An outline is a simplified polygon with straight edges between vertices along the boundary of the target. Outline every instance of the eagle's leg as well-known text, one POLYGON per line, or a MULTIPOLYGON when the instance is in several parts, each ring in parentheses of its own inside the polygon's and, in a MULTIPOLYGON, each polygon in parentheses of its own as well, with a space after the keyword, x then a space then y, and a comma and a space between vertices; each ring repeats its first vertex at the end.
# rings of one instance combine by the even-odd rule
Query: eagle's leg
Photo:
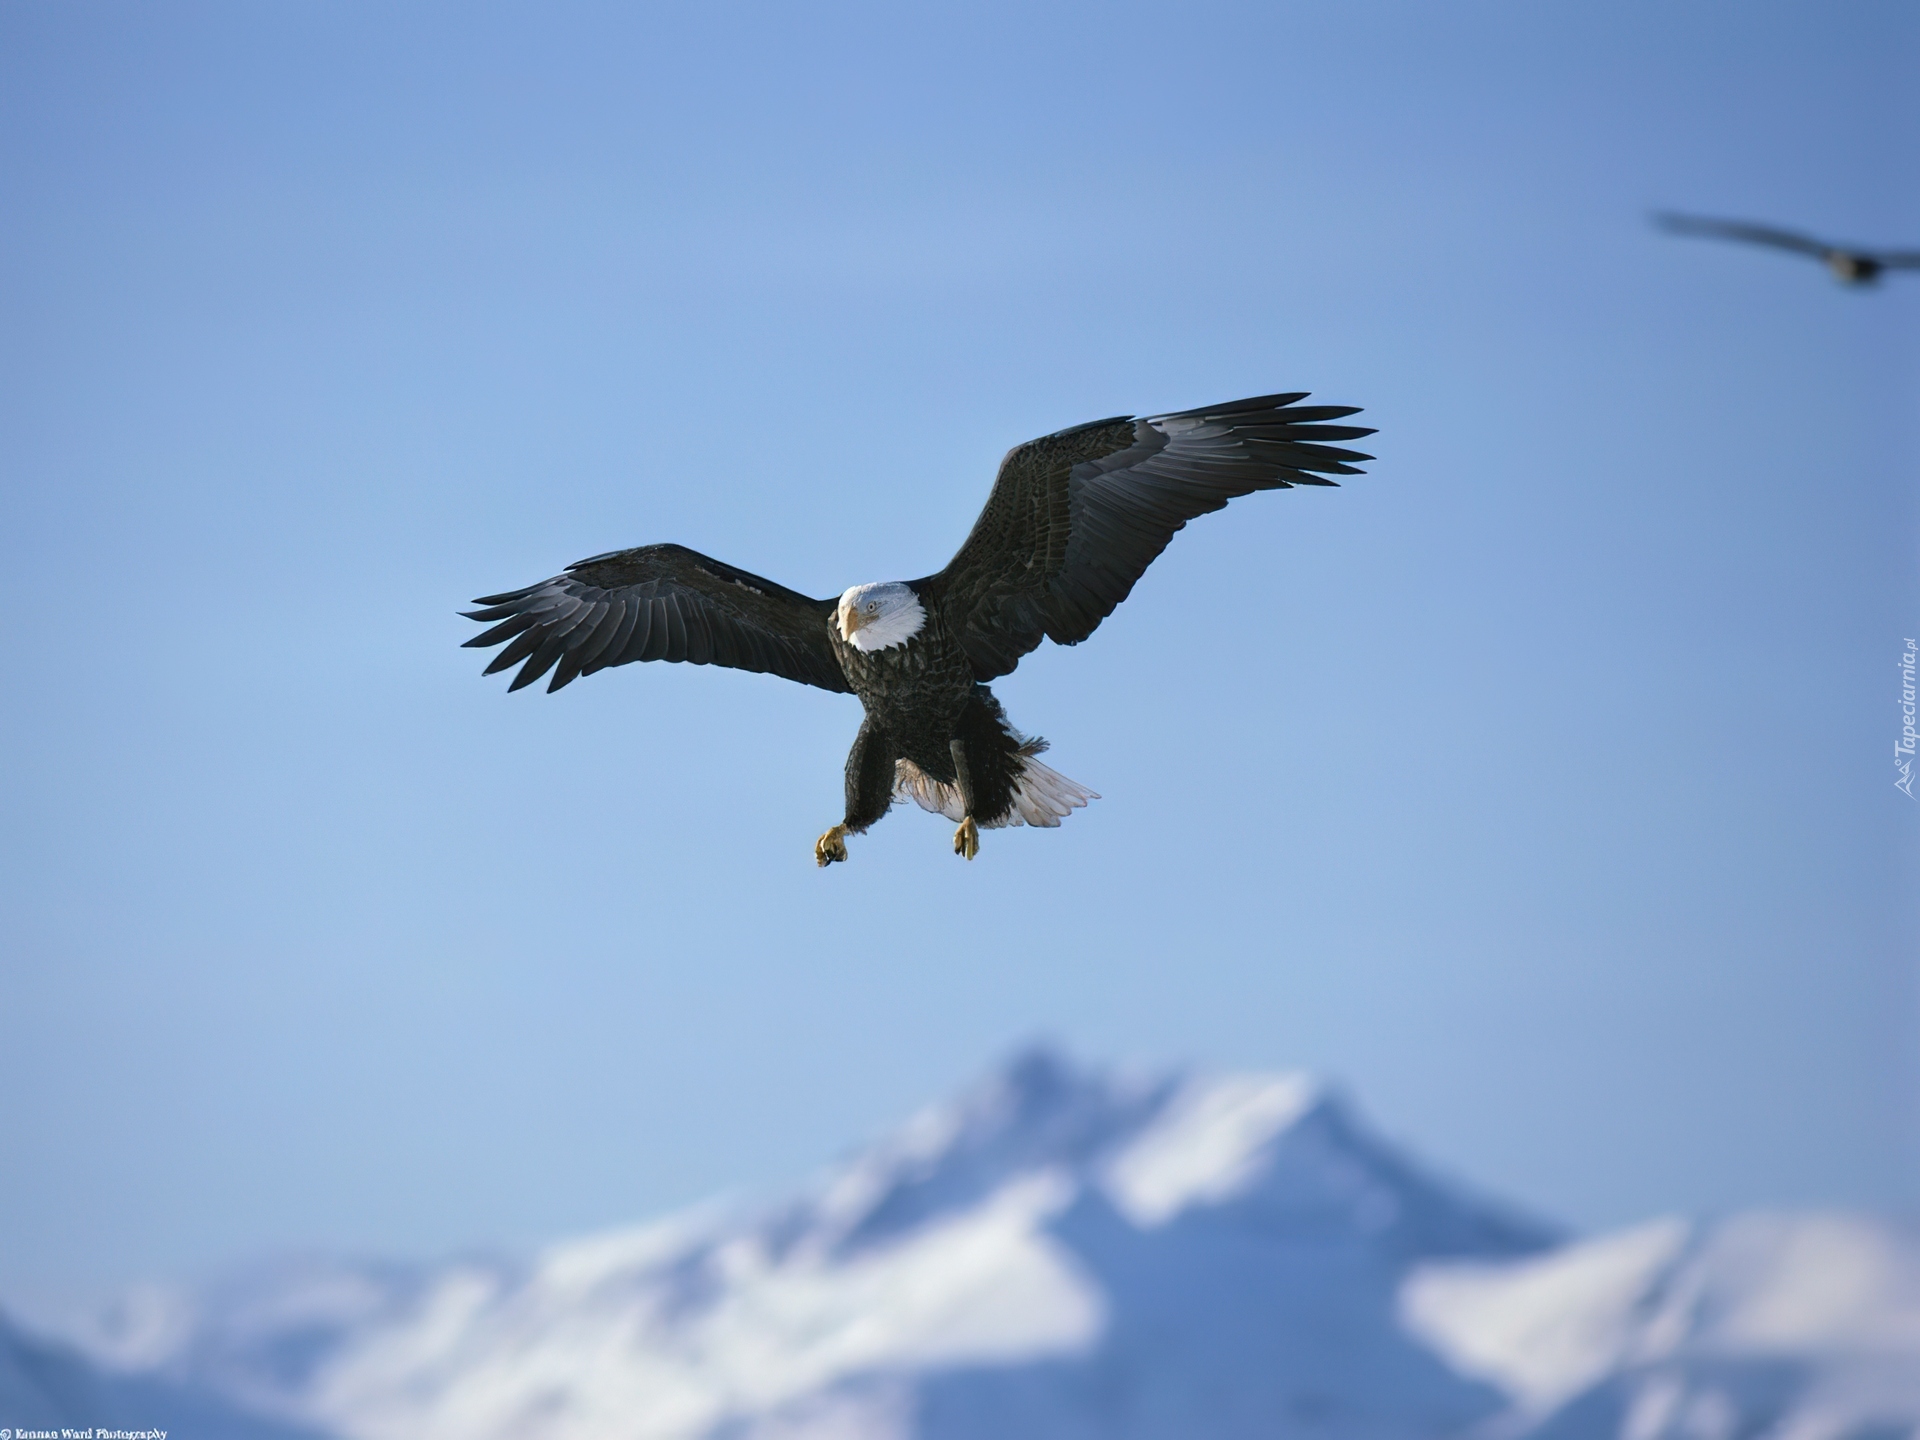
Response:
POLYGON ((815 845, 816 864, 823 867, 849 858, 844 841, 847 834, 859 834, 885 815, 892 804, 896 753, 891 737, 868 717, 863 722, 849 755, 845 772, 846 815, 844 821, 821 835, 815 845))
POLYGON ((955 736, 950 742, 949 749, 954 765, 957 785, 966 813, 954 837, 954 851, 970 862, 977 855, 979 848, 979 834, 974 812, 974 794, 964 740, 955 736))

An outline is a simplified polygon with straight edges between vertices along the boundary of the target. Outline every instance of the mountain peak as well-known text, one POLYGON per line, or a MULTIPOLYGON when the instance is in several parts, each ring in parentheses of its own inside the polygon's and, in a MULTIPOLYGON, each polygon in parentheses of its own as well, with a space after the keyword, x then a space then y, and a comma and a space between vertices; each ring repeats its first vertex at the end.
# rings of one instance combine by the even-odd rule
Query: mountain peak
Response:
POLYGON ((1017 1177, 1048 1169, 1077 1174, 1146 1116, 1170 1082, 1117 1076, 1075 1063, 1058 1048, 1036 1043, 1020 1050, 956 1097, 927 1107, 835 1171, 828 1179, 811 1217, 842 1246, 854 1247, 879 1241, 940 1213, 967 1207, 1017 1177))
POLYGON ((952 1100, 929 1107, 834 1171, 812 1202, 787 1212, 777 1229, 793 1240, 844 1253, 887 1242, 942 1215, 963 1212, 1010 1183, 1042 1173, 1056 1176, 1084 1201, 1111 1206, 1135 1228, 1153 1229, 1186 1214, 1226 1207, 1274 1225, 1393 1238, 1411 1253, 1514 1253, 1546 1243, 1554 1233, 1429 1175, 1368 1129, 1332 1087, 1304 1071, 1246 1075, 1105 1070, 1077 1063, 1055 1047, 1025 1047, 952 1100))
POLYGON ((1492 1260, 1537 1249, 1547 1233, 1425 1172, 1368 1129, 1327 1085, 1307 1074, 1231 1075, 1110 1070, 1079 1063, 1052 1046, 1031 1046, 846 1160, 805 1195, 758 1215, 705 1214, 557 1246, 523 1268, 447 1264, 412 1277, 289 1271, 269 1287, 203 1288, 152 1368, 206 1385, 260 1413, 346 1435, 492 1440, 535 1433, 567 1440, 783 1435, 967 1436, 1268 1434, 1270 1416, 1309 1413, 1330 1387, 1365 1399, 1341 1434, 1438 1433, 1487 1414, 1492 1392, 1460 1381, 1405 1333, 1394 1307, 1398 1286, 1419 1261, 1465 1256, 1492 1260), (1121 1404, 1139 1423, 1086 1411, 1121 1404))
POLYGON ((1006 1089, 1026 1104, 1042 1104, 1064 1093, 1100 1083, 1098 1073, 1090 1068, 1080 1066, 1060 1047, 1049 1041, 1035 1040, 1014 1051, 999 1068, 988 1077, 986 1084, 1006 1089))

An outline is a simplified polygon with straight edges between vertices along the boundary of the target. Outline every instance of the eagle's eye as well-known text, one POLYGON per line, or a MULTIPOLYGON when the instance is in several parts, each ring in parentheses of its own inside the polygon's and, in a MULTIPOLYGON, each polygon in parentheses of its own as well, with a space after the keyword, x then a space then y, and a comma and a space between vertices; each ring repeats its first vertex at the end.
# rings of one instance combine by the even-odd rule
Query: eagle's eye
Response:
POLYGON ((879 607, 877 601, 870 600, 864 608, 870 613, 876 613, 879 607))

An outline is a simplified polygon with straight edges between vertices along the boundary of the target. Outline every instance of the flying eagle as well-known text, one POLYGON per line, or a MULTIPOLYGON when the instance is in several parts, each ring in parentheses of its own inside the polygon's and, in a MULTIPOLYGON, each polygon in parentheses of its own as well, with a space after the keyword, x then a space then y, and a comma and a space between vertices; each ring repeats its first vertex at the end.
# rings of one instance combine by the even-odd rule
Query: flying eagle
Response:
POLYGON ((847 859, 845 836, 861 833, 907 798, 959 822, 953 849, 970 861, 978 851, 978 829, 1025 824, 1050 827, 1097 795, 1038 761, 1046 742, 1016 732, 985 682, 1008 673, 1045 638, 1071 646, 1090 636, 1187 521, 1252 491, 1338 483, 1323 476, 1361 473, 1351 463, 1373 457, 1327 444, 1375 433, 1367 428, 1325 423, 1357 413, 1355 406, 1301 406, 1301 391, 1140 418, 1121 416, 1076 426, 1018 446, 1004 457, 987 502, 963 545, 943 571, 920 579, 855 585, 835 599, 814 599, 679 545, 659 544, 597 554, 536 585, 478 599, 466 617, 492 626, 466 646, 507 646, 485 669, 489 675, 520 663, 511 692, 553 670, 549 692, 603 668, 643 660, 721 664, 859 696, 866 713, 845 767, 845 816, 815 843, 819 866, 847 859))
POLYGON ((1920 251, 1879 251, 1858 247, 1837 245, 1795 232, 1753 223, 1664 213, 1654 216, 1656 223, 1671 233, 1735 240, 1782 249, 1819 259, 1841 283, 1859 286, 1873 285, 1885 271, 1896 269, 1920 269, 1920 251))

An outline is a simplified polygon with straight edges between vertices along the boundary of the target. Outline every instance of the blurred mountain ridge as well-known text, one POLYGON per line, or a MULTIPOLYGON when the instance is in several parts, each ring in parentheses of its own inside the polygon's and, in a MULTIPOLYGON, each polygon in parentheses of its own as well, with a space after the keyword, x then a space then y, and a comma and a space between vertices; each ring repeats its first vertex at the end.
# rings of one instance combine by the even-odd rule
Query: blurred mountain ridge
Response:
POLYGON ((1230 1440, 1279 1434, 1377 1440, 1900 1440, 1920 1436, 1920 1230, 1896 1220, 1849 1214, 1739 1215, 1707 1223, 1668 1218, 1616 1234, 1574 1239, 1417 1162, 1374 1133, 1336 1090, 1306 1074, 1155 1074, 1099 1070, 1040 1046, 1020 1053, 958 1097, 925 1110, 786 1201, 750 1211, 714 1206, 554 1246, 526 1260, 473 1257, 420 1266, 307 1255, 261 1262, 198 1285, 141 1287, 68 1329, 60 1346, 0 1329, 0 1424, 87 1423, 82 1381, 35 1398, 8 1357, 53 1355, 102 1391, 139 1384, 155 1425, 168 1405, 202 1404, 238 1418, 233 1440, 316 1433, 352 1440, 612 1440, 1025 1440, 1230 1440))

